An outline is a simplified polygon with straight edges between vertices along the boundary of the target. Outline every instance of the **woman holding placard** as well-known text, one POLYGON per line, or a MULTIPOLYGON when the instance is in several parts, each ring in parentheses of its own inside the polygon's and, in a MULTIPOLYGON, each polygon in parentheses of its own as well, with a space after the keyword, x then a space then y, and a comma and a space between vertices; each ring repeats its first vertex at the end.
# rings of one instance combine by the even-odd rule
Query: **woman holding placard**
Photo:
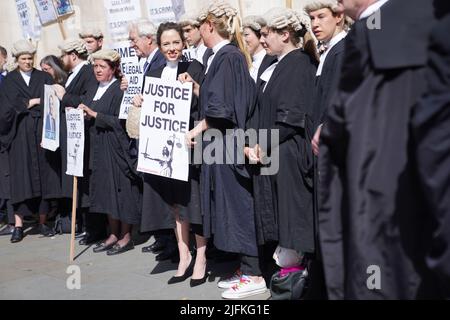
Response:
POLYGON ((123 92, 120 88, 120 81, 122 77, 120 70, 120 56, 115 50, 102 50, 93 54, 95 76, 99 85, 90 89, 79 108, 85 111, 87 117, 85 124, 89 131, 90 137, 90 145, 88 158, 90 162, 83 164, 89 168, 89 196, 90 212, 107 214, 111 233, 109 237, 95 246, 94 252, 107 252, 107 255, 116 255, 134 249, 134 245, 131 236, 132 226, 140 223, 140 198, 141 180, 135 170, 135 165, 128 153, 129 139, 124 128, 125 124, 123 120, 119 120, 119 116, 123 92))
POLYGON ((52 229, 45 225, 47 215, 55 205, 53 200, 59 198, 61 193, 59 179, 60 158, 59 154, 45 150, 40 147, 43 129, 43 119, 44 85, 51 85, 55 82, 47 73, 37 70, 33 67, 34 54, 36 50, 30 42, 22 40, 15 43, 12 51, 18 65, 16 70, 8 74, 2 85, 2 98, 1 113, 2 121, 10 128, 9 132, 1 136, 1 145, 8 150, 10 169, 11 202, 14 208, 15 216, 15 228, 10 241, 14 243, 22 241, 24 236, 23 229, 23 217, 39 213, 40 217, 40 233, 45 236, 53 235, 52 229))
MULTIPOLYGON (((162 229, 174 228, 177 239, 180 260, 177 272, 167 283, 171 284, 182 282, 192 275, 191 286, 196 286, 205 282, 206 276, 206 257, 205 252, 207 243, 202 232, 202 218, 200 208, 200 197, 199 184, 200 172, 197 166, 191 165, 189 172, 189 182, 172 180, 162 177, 144 174, 143 208, 142 227, 148 230, 154 231, 162 229), (195 233, 196 241, 196 257, 191 256, 189 244, 190 228, 195 233)), ((168 22, 160 25, 157 32, 157 43, 166 60, 166 64, 162 67, 151 72, 149 76, 175 82, 180 74, 187 72, 199 81, 203 71, 203 66, 196 61, 192 62, 183 62, 184 36, 180 25, 168 22)), ((195 97, 192 102, 190 123, 191 129, 198 118, 198 104, 195 97)), ((135 100, 135 106, 140 106, 143 102, 138 96, 135 100)))

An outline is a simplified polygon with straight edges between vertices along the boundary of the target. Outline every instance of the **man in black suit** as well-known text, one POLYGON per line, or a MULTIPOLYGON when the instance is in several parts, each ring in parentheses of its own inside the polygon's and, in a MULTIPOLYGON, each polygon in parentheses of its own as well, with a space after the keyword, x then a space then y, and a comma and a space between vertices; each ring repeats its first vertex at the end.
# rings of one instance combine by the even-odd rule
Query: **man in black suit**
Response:
MULTIPOLYGON (((59 46, 62 52, 61 59, 65 68, 70 73, 64 89, 61 85, 54 85, 58 97, 61 101, 60 132, 60 143, 62 162, 62 191, 64 199, 60 201, 59 209, 62 215, 70 214, 73 189, 73 178, 65 174, 67 170, 67 132, 65 114, 65 107, 77 108, 81 104, 89 89, 97 87, 98 83, 95 77, 93 67, 88 61, 88 52, 85 44, 82 39, 69 39, 59 46)), ((104 214, 89 213, 89 203, 88 198, 89 183, 88 179, 81 179, 79 186, 79 209, 81 213, 78 218, 82 218, 86 232, 82 232, 76 237, 80 239, 80 245, 90 245, 106 238, 106 220, 104 214)), ((86 170, 89 170, 88 162, 86 158, 84 168, 86 172, 85 177, 89 175, 86 170)))
POLYGON ((344 40, 347 34, 348 25, 346 17, 339 6, 337 0, 311 0, 306 4, 305 9, 311 20, 311 27, 313 32, 319 43, 320 63, 317 72, 314 117, 314 125, 316 132, 312 141, 314 154, 318 155, 319 151, 319 139, 322 126, 327 108, 337 87, 344 49, 344 40))
MULTIPOLYGON (((141 89, 144 89, 145 83, 145 76, 148 76, 151 72, 160 68, 166 64, 166 61, 159 49, 156 41, 157 29, 150 21, 143 19, 130 24, 129 29, 129 40, 132 48, 135 50, 138 57, 145 60, 144 67, 144 83, 141 89)), ((175 260, 178 253, 176 240, 172 229, 167 229, 154 232, 155 242, 148 246, 142 248, 142 252, 155 252, 164 251, 155 258, 159 261, 169 259, 171 258, 175 260)), ((136 95, 133 100, 133 106, 138 107, 142 106, 143 99, 142 95, 136 95)), ((141 226, 141 232, 148 232, 145 221, 142 221, 141 226)), ((133 153, 137 153, 138 145, 138 141, 134 139, 133 153)))
POLYGON ((432 1, 414 0, 340 0, 349 16, 356 21, 345 40, 345 50, 338 89, 329 107, 321 136, 319 164, 320 174, 320 195, 319 234, 329 299, 411 299, 442 298, 439 280, 427 263, 427 255, 434 250, 432 242, 435 223, 424 204, 424 193, 419 187, 419 176, 412 146, 411 116, 415 106, 427 89, 425 70, 428 57, 427 46, 435 20, 432 1))

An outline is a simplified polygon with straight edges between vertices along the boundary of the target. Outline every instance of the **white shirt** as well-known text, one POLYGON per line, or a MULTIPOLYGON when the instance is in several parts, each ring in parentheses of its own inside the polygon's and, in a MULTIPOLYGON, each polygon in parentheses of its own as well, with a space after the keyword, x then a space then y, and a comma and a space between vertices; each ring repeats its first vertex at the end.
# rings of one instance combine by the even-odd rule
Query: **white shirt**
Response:
POLYGON ((32 71, 26 72, 19 71, 21 72, 19 73, 23 76, 22 77, 27 85, 28 86, 29 86, 31 78, 31 75, 32 71))
POLYGON ((108 82, 101 82, 98 87, 96 94, 93 100, 93 101, 97 101, 100 100, 105 93, 112 84, 116 81, 117 81, 117 78, 113 78, 108 82))
POLYGON ((257 82, 257 79, 258 73, 264 58, 266 55, 266 49, 265 51, 264 49, 259 52, 255 54, 252 58, 253 61, 250 70, 250 74, 254 81, 257 82))
POLYGON ((347 36, 347 32, 346 31, 342 31, 334 37, 329 41, 327 50, 320 56, 320 62, 319 66, 317 70, 316 76, 320 76, 322 72, 325 61, 327 56, 333 47, 347 36))
POLYGON ((228 40, 224 40, 220 42, 217 45, 212 48, 213 52, 213 54, 209 57, 207 65, 207 68, 205 74, 207 74, 212 63, 215 57, 216 53, 222 49, 224 47, 229 44, 230 44, 230 41, 228 40))
POLYGON ((194 59, 198 61, 202 64, 203 64, 203 58, 205 53, 208 48, 202 43, 198 46, 199 47, 194 48, 195 53, 195 57, 194 59))
POLYGON ((261 76, 260 79, 266 82, 264 88, 263 87, 263 92, 265 91, 268 84, 277 66, 281 61, 287 54, 283 54, 285 55, 278 56, 278 61, 267 68, 261 76))
POLYGON ((380 0, 372 4, 362 12, 358 20, 359 20, 370 17, 373 14, 379 10, 383 5, 389 1, 390 0, 380 0))
POLYGON ((68 88, 71 83, 81 70, 83 66, 87 65, 90 63, 87 61, 85 61, 79 64, 74 68, 73 69, 71 74, 68 78, 67 83, 66 81, 65 87, 68 88))
POLYGON ((178 61, 176 62, 168 62, 163 70, 161 77, 162 80, 172 81, 177 80, 178 65, 178 61))

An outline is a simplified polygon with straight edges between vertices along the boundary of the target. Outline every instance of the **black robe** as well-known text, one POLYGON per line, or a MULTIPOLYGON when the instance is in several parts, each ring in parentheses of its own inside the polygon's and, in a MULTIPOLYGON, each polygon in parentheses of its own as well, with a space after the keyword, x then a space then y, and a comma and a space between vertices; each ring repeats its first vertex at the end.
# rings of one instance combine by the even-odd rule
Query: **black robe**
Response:
MULTIPOLYGON (((189 182, 184 182, 148 174, 143 175, 144 184, 143 193, 143 205, 141 225, 141 232, 147 232, 165 229, 172 229, 176 227, 173 207, 177 206, 181 220, 186 219, 192 224, 202 224, 202 219, 200 207, 200 199, 199 180, 200 172, 198 166, 190 166, 189 171, 189 182)), ((177 75, 188 72, 197 83, 203 72, 203 66, 197 61, 191 62, 179 62, 178 66, 177 75)), ((195 121, 199 121, 198 106, 198 99, 194 96, 191 106, 190 123, 190 129, 193 128, 195 121)), ((160 78, 165 67, 165 64, 158 69, 148 72, 147 76, 156 78, 160 78)))
MULTIPOLYGON (((77 108, 82 102, 89 90, 93 90, 93 88, 97 88, 98 84, 94 74, 93 65, 87 64, 81 68, 81 70, 66 89, 66 93, 61 102, 60 119, 61 117, 60 132, 60 144, 62 164, 62 175, 61 179, 62 193, 64 198, 72 198, 73 194, 73 176, 66 175, 67 169, 67 129, 65 108, 70 107, 77 108)), ((86 134, 85 146, 88 147, 89 139, 88 134, 86 134)), ((80 187, 83 187, 85 180, 80 179, 80 187)), ((87 189, 87 185, 83 188, 87 189)))
POLYGON ((99 101, 93 101, 98 88, 93 88, 87 93, 83 103, 98 113, 96 118, 86 121, 90 137, 89 150, 85 149, 87 154, 88 161, 83 164, 88 167, 89 176, 82 178, 89 181, 89 207, 91 212, 109 214, 116 220, 135 225, 140 224, 141 198, 140 200, 141 180, 135 169, 136 162, 132 161, 128 153, 129 139, 124 128, 124 121, 118 119, 124 92, 120 88, 120 81, 116 80, 107 90, 99 101))
POLYGON ((381 9, 382 30, 368 29, 366 20, 356 22, 347 37, 341 77, 338 91, 330 107, 322 132, 319 162, 320 176, 320 201, 321 205, 319 217, 321 248, 329 299, 408 299, 434 297, 436 292, 433 288, 436 284, 425 263, 425 253, 428 249, 432 227, 432 223, 424 206, 411 147, 410 125, 412 109, 426 88, 424 68, 427 58, 427 42, 433 21, 431 2, 416 0, 399 0, 387 2, 381 9), (380 275, 381 289, 369 290, 368 283, 373 284, 371 276, 380 275), (372 267, 379 268, 380 274, 373 274, 372 267))
MULTIPOLYGON (((278 227, 274 201, 276 196, 272 187, 273 185, 273 177, 268 175, 260 175, 261 165, 251 165, 250 168, 252 176, 256 230, 258 245, 262 245, 274 241, 278 241, 278 227)), ((246 125, 248 130, 249 129, 259 130, 259 121, 260 113, 265 111, 259 108, 257 99, 255 99, 254 105, 250 110, 246 125)), ((260 89, 262 82, 260 77, 268 67, 278 60, 275 56, 266 55, 263 60, 258 72, 256 87, 260 89)), ((247 145, 254 148, 254 145, 249 145, 249 141, 247 141, 247 145)))
MULTIPOLYGON (((214 245, 220 250, 254 256, 258 255, 253 201, 250 175, 246 165, 235 162, 234 164, 203 164, 201 170, 201 205, 204 218, 204 232, 206 237, 214 236, 214 245)), ((206 120, 210 128, 220 130, 223 134, 223 139, 214 142, 223 147, 223 153, 215 156, 222 156, 221 161, 225 162, 227 150, 243 154, 243 145, 241 146, 242 150, 237 150, 237 145, 226 145, 225 129, 231 129, 234 135, 235 130, 245 130, 245 124, 249 109, 253 105, 255 96, 254 92, 255 88, 254 82, 249 73, 248 67, 242 54, 236 47, 230 44, 218 51, 201 86, 200 99, 201 112, 199 117, 206 120)), ((205 148, 210 144, 204 141, 202 146, 205 148)))
POLYGON ((450 14, 433 29, 430 50, 430 58, 427 70, 428 91, 414 110, 413 122, 414 142, 422 189, 427 201, 427 211, 430 215, 430 219, 435 220, 435 225, 433 235, 427 255, 427 266, 431 269, 438 279, 442 294, 445 299, 450 299, 450 170, 450 38, 448 34, 450 27, 450 14))
POLYGON ((262 81, 258 83, 259 87, 258 104, 259 116, 257 129, 280 130, 279 146, 270 146, 265 150, 273 156, 276 149, 279 153, 279 169, 277 174, 264 178, 259 176, 259 180, 270 180, 271 184, 267 183, 258 187, 261 189, 264 185, 263 194, 257 192, 258 180, 255 180, 255 202, 265 203, 271 200, 273 209, 268 202, 264 208, 273 212, 275 221, 278 241, 281 247, 297 250, 299 252, 310 253, 314 252, 314 226, 312 185, 313 180, 312 152, 310 143, 313 129, 312 124, 314 85, 314 81, 316 70, 316 62, 300 49, 291 52, 277 65, 268 84, 262 81), (262 90, 266 84, 266 89, 262 90))
POLYGON ((342 39, 334 46, 330 50, 325 60, 321 75, 316 78, 316 89, 314 101, 314 128, 316 128, 323 123, 326 113, 328 107, 334 94, 337 89, 340 78, 340 74, 345 46, 345 39, 342 39))
POLYGON ((2 147, 8 151, 10 171, 10 189, 11 203, 16 205, 35 198, 50 199, 58 199, 61 195, 60 177, 61 173, 61 160, 59 152, 51 152, 40 147, 42 136, 43 121, 42 114, 43 105, 38 105, 29 110, 27 106, 30 99, 37 98, 44 100, 44 84, 54 84, 53 78, 46 73, 33 69, 29 86, 27 86, 22 76, 18 70, 9 73, 2 85, 1 121, 10 131, 2 133, 2 147))

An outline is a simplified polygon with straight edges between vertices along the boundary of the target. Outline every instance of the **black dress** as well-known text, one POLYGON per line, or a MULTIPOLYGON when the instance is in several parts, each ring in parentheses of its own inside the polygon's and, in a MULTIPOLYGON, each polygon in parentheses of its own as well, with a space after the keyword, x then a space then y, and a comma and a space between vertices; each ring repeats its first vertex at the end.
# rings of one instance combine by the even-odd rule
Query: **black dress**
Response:
MULTIPOLYGON (((279 145, 270 146, 271 137, 270 132, 267 138, 268 145, 265 149, 271 157, 279 156, 279 170, 269 177, 255 177, 255 203, 259 203, 264 210, 260 215, 265 218, 265 224, 258 225, 264 229, 258 233, 277 238, 281 247, 305 253, 313 253, 315 249, 314 234, 313 193, 313 170, 311 142, 313 127, 312 121, 314 86, 316 70, 316 62, 301 50, 297 49, 286 55, 276 67, 268 83, 258 81, 259 89, 257 108, 258 124, 257 129, 279 130, 279 145), (272 229, 266 223, 273 223, 278 226, 277 235, 271 234, 272 229), (271 211, 275 211, 275 218, 271 211)), ((264 143, 259 142, 264 150, 264 143)), ((276 164, 273 160, 271 165, 276 164)))
MULTIPOLYGON (((214 235, 214 243, 217 249, 227 252, 238 253, 249 256, 258 256, 253 200, 252 195, 251 179, 247 166, 235 158, 232 164, 209 164, 203 163, 201 170, 201 202, 204 219, 204 228, 205 238, 214 235)), ((228 154, 243 155, 243 144, 240 146, 235 143, 228 144, 227 141, 234 141, 233 137, 238 130, 245 130, 247 114, 255 99, 255 84, 248 71, 248 67, 242 54, 236 46, 230 44, 225 46, 216 53, 202 84, 200 93, 201 119, 206 119, 209 128, 221 131, 223 138, 219 137, 214 138, 213 143, 221 147, 224 152, 215 154, 224 162, 228 154)), ((212 147, 210 143, 204 141, 203 146, 205 151, 212 147)))
MULTIPOLYGON (((43 122, 42 116, 43 106, 38 105, 29 110, 27 106, 30 99, 37 98, 44 100, 44 84, 50 85, 54 83, 53 79, 46 73, 33 69, 29 86, 25 82, 20 72, 16 70, 8 74, 2 85, 2 101, 1 110, 2 121, 10 130, 2 135, 2 146, 8 150, 10 171, 10 190, 11 202, 19 214, 28 215, 39 209, 40 199, 49 200, 60 198, 61 194, 60 180, 61 176, 61 160, 59 152, 51 152, 40 147, 43 122)), ((44 206, 46 211, 49 206, 44 206)))
POLYGON ((119 119, 120 108, 124 92, 120 88, 120 81, 116 80, 98 101, 93 101, 97 90, 89 90, 83 103, 98 113, 96 118, 89 121, 88 127, 90 138, 90 144, 88 154, 89 161, 84 164, 89 166, 89 190, 89 197, 90 211, 94 213, 110 214, 113 219, 129 224, 136 225, 140 223, 140 216, 141 202, 140 198, 141 180, 135 170, 135 164, 131 159, 128 153, 129 139, 124 128, 124 121, 119 119))
MULTIPOLYGON (((200 206, 200 191, 199 187, 200 171, 200 166, 190 165, 189 170, 189 181, 185 182, 147 174, 144 174, 143 206, 141 226, 141 232, 147 232, 166 229, 172 229, 176 226, 174 214, 174 207, 177 207, 181 220, 187 220, 193 225, 201 225, 203 222, 200 206)), ((187 72, 198 82, 203 70, 203 66, 196 61, 191 62, 179 62, 178 66, 177 75, 187 72)), ((195 121, 198 121, 198 100, 194 97, 191 105, 190 124, 190 130, 194 127, 195 121)), ((160 68, 149 72, 147 76, 160 78, 165 67, 165 65, 160 68)))

